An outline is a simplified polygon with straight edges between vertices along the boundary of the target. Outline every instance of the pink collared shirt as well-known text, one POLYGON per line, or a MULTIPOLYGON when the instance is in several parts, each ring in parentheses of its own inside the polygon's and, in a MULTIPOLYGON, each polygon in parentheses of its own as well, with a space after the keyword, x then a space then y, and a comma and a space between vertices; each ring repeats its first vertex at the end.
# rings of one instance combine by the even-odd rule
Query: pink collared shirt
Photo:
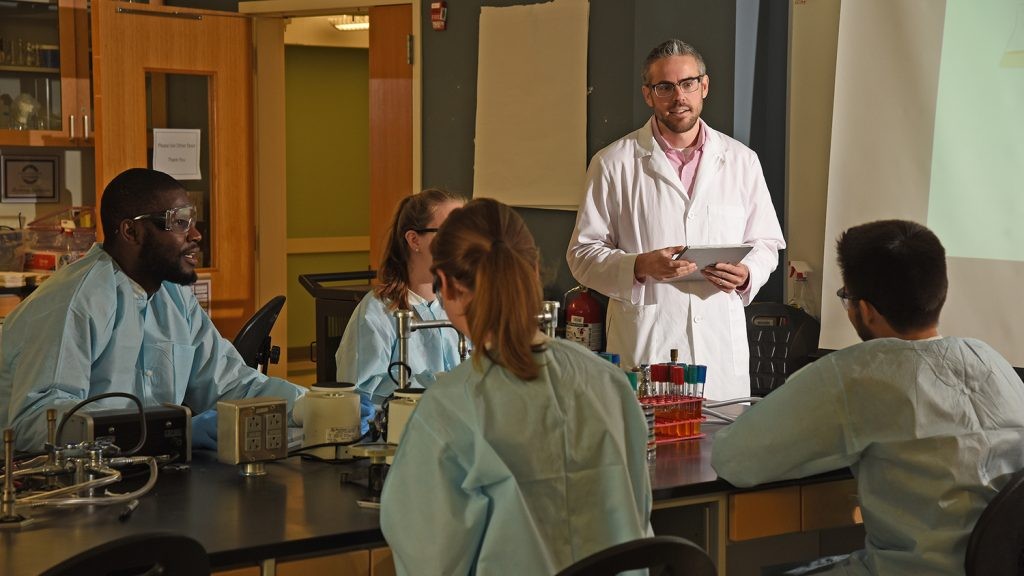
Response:
POLYGON ((684 149, 677 149, 668 144, 661 134, 659 124, 655 119, 653 133, 654 137, 677 173, 684 190, 692 198, 696 174, 702 154, 702 150, 706 140, 706 132, 700 120, 700 127, 695 144, 684 149))

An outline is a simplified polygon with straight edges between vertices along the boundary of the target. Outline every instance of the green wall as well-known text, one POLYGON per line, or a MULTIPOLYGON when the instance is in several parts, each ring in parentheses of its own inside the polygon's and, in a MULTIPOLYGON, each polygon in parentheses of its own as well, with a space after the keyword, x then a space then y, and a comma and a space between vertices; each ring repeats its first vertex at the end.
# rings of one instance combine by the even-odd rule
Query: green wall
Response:
MULTIPOLYGON (((369 180, 368 51, 363 49, 285 46, 287 179, 287 233, 289 238, 348 236, 365 236, 369 234, 369 180)), ((296 280, 299 274, 337 272, 368 268, 368 252, 341 254, 301 254, 288 256, 288 341, 291 348, 306 346, 315 339, 314 300, 296 280)))

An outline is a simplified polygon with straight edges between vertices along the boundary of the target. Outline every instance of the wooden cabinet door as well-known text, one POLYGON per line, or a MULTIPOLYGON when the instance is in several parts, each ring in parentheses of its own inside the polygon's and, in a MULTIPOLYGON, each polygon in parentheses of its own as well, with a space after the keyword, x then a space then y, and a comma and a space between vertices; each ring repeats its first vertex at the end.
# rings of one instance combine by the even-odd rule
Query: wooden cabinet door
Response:
POLYGON ((84 133, 90 116, 88 55, 87 0, 16 0, 0 4, 0 116, 0 146, 88 146, 91 142, 84 133), (28 97, 32 98, 27 102, 18 103, 28 97))
MULTIPOLYGON (((208 147, 208 173, 203 174, 208 213, 200 218, 207 221, 199 230, 210 240, 199 272, 211 275, 211 317, 223 335, 231 339, 254 310, 255 229, 252 149, 252 47, 250 18, 240 14, 99 0, 92 5, 94 107, 96 119, 96 176, 97 206, 106 183, 126 168, 150 166, 151 130, 146 126, 151 106, 160 105, 147 96, 147 76, 154 79, 163 75, 206 76, 208 101, 198 106, 208 108, 203 145, 208 147)), ((153 95, 160 82, 150 82, 153 95)))
POLYGON ((370 127, 370 262, 375 269, 381 260, 386 242, 387 229, 392 219, 395 209, 404 197, 413 193, 412 184, 412 65, 409 60, 411 27, 411 7, 406 5, 371 6, 370 11, 371 23, 369 45, 370 105, 369 115, 370 127))

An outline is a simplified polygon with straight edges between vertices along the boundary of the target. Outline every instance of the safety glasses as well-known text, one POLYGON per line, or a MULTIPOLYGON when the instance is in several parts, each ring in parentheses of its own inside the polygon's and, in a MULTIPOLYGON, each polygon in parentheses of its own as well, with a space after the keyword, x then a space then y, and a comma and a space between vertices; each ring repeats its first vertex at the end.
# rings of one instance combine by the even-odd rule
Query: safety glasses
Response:
POLYGON ((188 205, 163 211, 140 215, 131 219, 137 221, 147 219, 161 223, 164 230, 184 233, 191 229, 195 224, 197 213, 196 207, 192 205, 188 205))

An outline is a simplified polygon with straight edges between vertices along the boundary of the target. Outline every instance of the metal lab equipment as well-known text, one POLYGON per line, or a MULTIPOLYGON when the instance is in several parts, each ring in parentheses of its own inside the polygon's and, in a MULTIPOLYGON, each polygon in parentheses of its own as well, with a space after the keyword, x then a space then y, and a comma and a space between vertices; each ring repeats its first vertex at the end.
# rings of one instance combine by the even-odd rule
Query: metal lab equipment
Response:
MULTIPOLYGON (((398 339, 398 360, 392 364, 399 367, 399 373, 395 380, 399 390, 404 390, 408 388, 411 369, 408 365, 408 341, 413 331, 431 328, 454 328, 450 321, 444 320, 436 320, 426 321, 414 319, 412 310, 398 310, 393 313, 396 323, 396 331, 398 339)), ((557 328, 559 303, 555 301, 544 301, 541 313, 536 316, 541 328, 549 337, 554 338, 557 328)), ((464 361, 468 355, 468 351, 464 335, 459 332, 459 348, 460 360, 464 361)))
POLYGON ((3 431, 4 454, 4 467, 2 499, 0 503, 0 528, 19 528, 28 524, 33 519, 24 515, 30 509, 45 507, 61 507, 126 504, 130 506, 153 488, 157 478, 157 460, 150 456, 123 456, 117 446, 105 441, 94 441, 56 446, 56 410, 50 408, 47 412, 48 438, 45 454, 15 465, 13 457, 14 431, 9 428, 3 431), (141 488, 120 495, 106 491, 102 494, 97 490, 118 482, 123 478, 119 468, 135 465, 147 465, 149 472, 149 478, 141 488), (20 479, 20 493, 15 490, 14 479, 20 479))
MULTIPOLYGON (((397 444, 422 391, 408 388, 411 368, 408 364, 408 341, 413 331, 421 329, 436 328, 454 328, 450 321, 444 320, 421 321, 413 318, 413 312, 408 310, 398 310, 393 313, 395 319, 398 338, 398 360, 391 365, 398 367, 398 375, 395 381, 398 388, 387 404, 386 424, 387 432, 386 440, 391 444, 397 444)), ((535 316, 541 328, 549 337, 554 338, 557 328, 559 303, 555 301, 544 301, 541 313, 535 316)), ((459 346, 460 360, 465 361, 468 351, 464 335, 459 332, 459 346)))

